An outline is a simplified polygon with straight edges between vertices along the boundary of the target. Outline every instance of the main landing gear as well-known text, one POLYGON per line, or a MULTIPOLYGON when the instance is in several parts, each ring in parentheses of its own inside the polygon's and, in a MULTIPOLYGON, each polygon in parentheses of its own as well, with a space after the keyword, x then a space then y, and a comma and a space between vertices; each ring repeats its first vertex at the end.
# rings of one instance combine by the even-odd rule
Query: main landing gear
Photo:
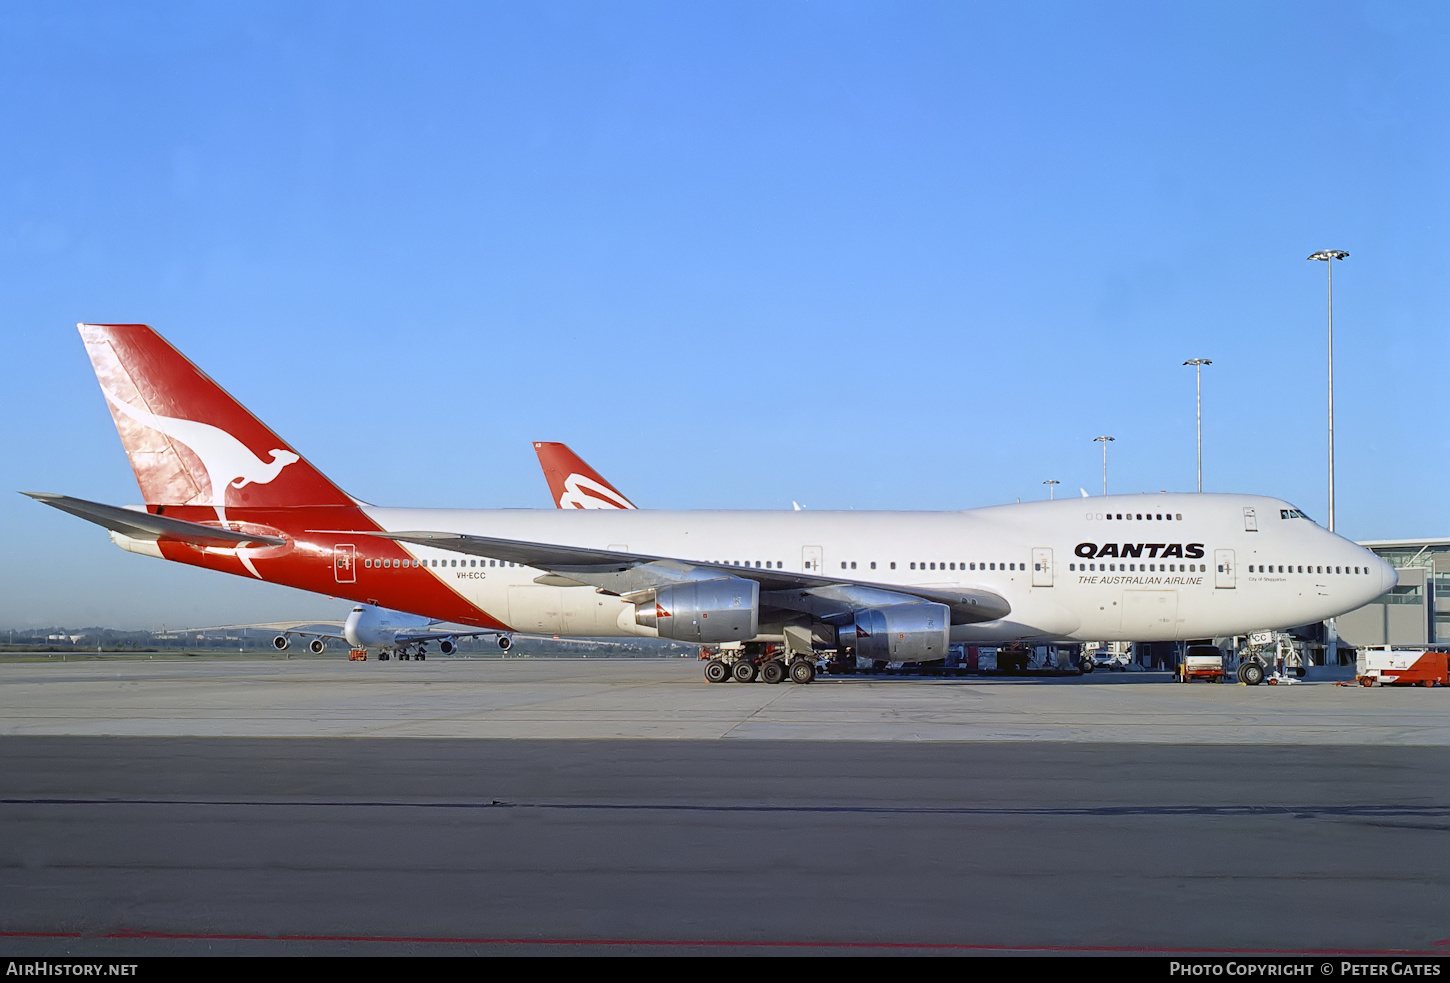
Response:
POLYGON ((392 650, 384 649, 377 655, 378 661, 386 661, 395 658, 399 661, 426 661, 426 646, 420 645, 415 648, 411 648, 407 646, 400 646, 392 650))
POLYGON ((746 643, 741 649, 722 652, 706 662, 704 672, 707 682, 721 683, 733 680, 740 683, 749 683, 758 679, 769 684, 777 684, 788 678, 795 683, 804 684, 812 682, 816 676, 814 660, 801 654, 789 659, 782 646, 772 643, 746 643))

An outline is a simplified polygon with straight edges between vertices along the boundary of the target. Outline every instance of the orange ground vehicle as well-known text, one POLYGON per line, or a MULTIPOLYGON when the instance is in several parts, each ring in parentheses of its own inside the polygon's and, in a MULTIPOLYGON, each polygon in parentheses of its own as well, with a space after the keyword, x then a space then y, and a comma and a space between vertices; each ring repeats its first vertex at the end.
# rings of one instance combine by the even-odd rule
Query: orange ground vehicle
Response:
POLYGON ((1359 651, 1356 666, 1356 679, 1362 686, 1385 685, 1450 685, 1450 654, 1444 651, 1424 649, 1396 650, 1386 649, 1363 649, 1359 651))

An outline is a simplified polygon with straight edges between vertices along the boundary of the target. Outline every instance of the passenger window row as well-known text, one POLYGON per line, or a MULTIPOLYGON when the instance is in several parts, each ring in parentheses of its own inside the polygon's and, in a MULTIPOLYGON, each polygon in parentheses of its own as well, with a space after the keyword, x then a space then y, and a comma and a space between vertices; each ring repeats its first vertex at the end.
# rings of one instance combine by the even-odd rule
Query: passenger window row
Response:
POLYGON ((1077 572, 1154 572, 1201 573, 1206 572, 1206 564, 1140 564, 1125 563, 1107 564, 1079 564, 1069 563, 1069 570, 1077 572))
POLYGON ((1300 565, 1277 565, 1249 564, 1248 573, 1284 573, 1337 574, 1367 575, 1371 572, 1368 567, 1364 567, 1300 565))
POLYGON ((1180 513, 1088 513, 1086 519, 1132 521, 1182 521, 1184 516, 1180 513))
POLYGON ((914 562, 910 564, 910 569, 931 570, 970 570, 974 571, 1001 570, 1025 570, 1027 565, 1016 563, 992 563, 980 562, 940 563, 914 562))
POLYGON ((365 568, 377 568, 446 567, 506 567, 516 567, 520 565, 505 561, 464 559, 403 560, 366 558, 364 562, 365 568))

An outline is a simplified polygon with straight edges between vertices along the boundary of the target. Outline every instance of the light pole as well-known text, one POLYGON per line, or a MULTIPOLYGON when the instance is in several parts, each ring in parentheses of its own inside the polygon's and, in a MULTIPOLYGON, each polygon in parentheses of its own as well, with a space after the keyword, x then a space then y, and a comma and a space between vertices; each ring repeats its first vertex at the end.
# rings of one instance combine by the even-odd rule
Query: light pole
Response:
POLYGON ((1111 436, 1100 436, 1093 438, 1094 442, 1102 442, 1103 464, 1103 495, 1107 496, 1107 443, 1116 440, 1111 436))
POLYGON ((1204 365, 1211 365, 1212 361, 1208 359, 1191 359, 1182 364, 1186 366, 1191 365, 1195 367, 1197 380, 1197 492, 1202 494, 1202 424, 1201 401, 1201 370, 1204 365))
MULTIPOLYGON (((1346 259, 1349 254, 1342 250, 1319 250, 1306 259, 1326 262, 1328 299, 1328 528, 1332 533, 1335 528, 1335 486, 1334 463, 1333 401, 1334 390, 1333 375, 1332 292, 1332 275, 1333 261, 1346 259)), ((1332 618, 1325 622, 1327 649, 1325 656, 1326 664, 1334 665, 1338 664, 1338 641, 1336 620, 1332 618)))
POLYGON ((1055 499, 1055 486, 1061 482, 1055 479, 1048 479, 1043 481, 1043 483, 1049 486, 1050 500, 1055 499))
POLYGON ((1332 533, 1335 529, 1334 428, 1333 336, 1332 329, 1332 261, 1346 259, 1349 254, 1342 250, 1322 250, 1308 256, 1308 260, 1325 262, 1328 275, 1328 528, 1332 533))

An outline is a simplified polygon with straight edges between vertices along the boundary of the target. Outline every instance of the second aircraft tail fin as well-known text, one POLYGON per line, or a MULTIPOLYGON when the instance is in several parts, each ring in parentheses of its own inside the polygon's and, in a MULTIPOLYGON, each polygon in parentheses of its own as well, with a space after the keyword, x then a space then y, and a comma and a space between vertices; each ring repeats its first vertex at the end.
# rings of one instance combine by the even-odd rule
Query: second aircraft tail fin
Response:
POLYGON ((586 463, 565 444, 556 442, 535 442, 534 446, 550 489, 551 496, 559 509, 635 509, 636 506, 586 463))

